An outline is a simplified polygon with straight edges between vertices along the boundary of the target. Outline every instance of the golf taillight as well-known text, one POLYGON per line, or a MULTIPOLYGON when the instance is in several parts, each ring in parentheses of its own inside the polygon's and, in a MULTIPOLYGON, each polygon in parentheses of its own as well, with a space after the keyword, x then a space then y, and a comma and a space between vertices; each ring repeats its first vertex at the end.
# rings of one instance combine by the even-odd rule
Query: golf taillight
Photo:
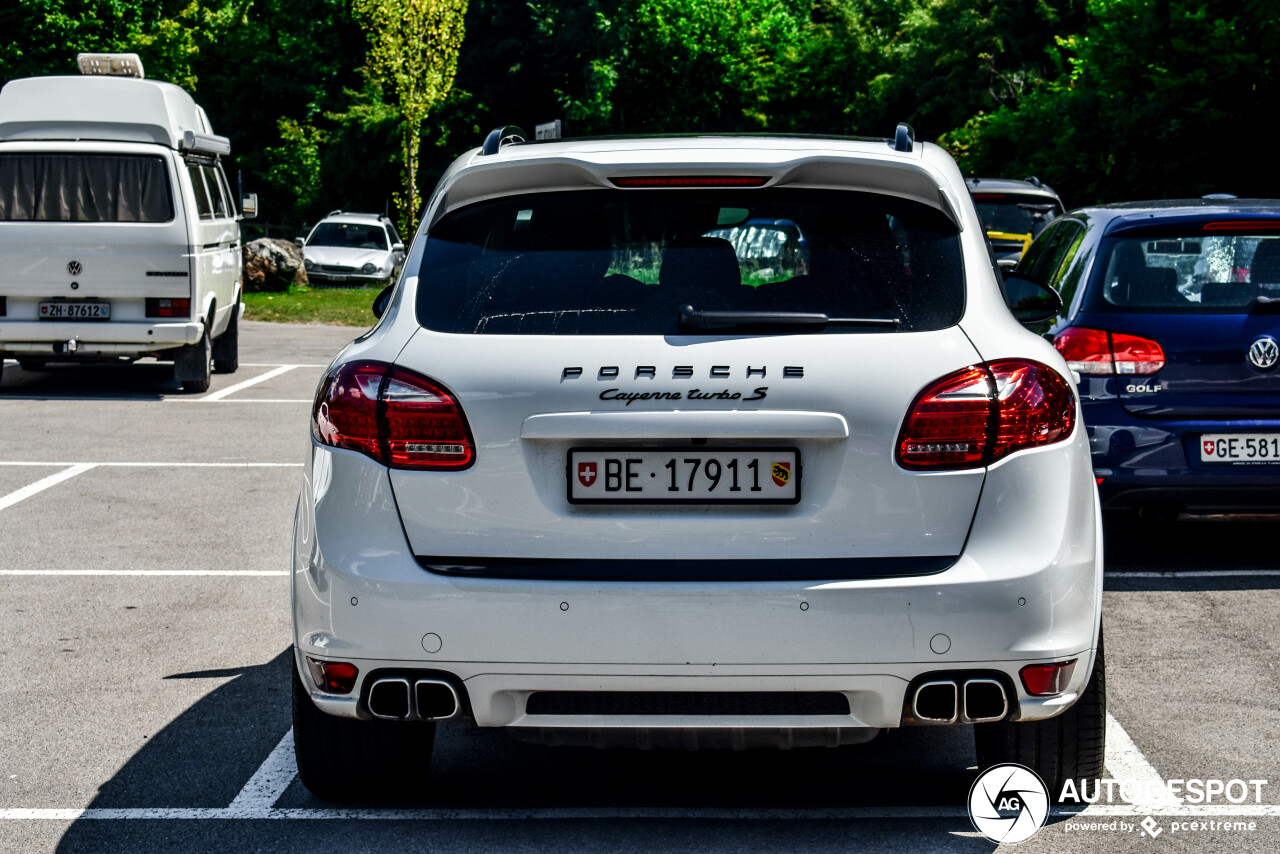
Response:
POLYGON ((457 470, 469 467, 474 460, 474 445, 466 420, 456 399, 440 385, 413 372, 380 362, 355 362, 340 366, 324 380, 313 409, 312 430, 316 440, 326 445, 358 451, 390 467, 405 469, 457 470))
POLYGON ((145 313, 147 317, 171 318, 186 318, 190 316, 190 298, 145 298, 145 313))
POLYGON ((1020 672, 1020 677, 1027 692, 1034 696, 1051 696, 1061 694, 1067 689, 1076 664, 1076 658, 1072 660, 1048 664, 1036 664, 1023 667, 1020 672))
POLYGON ((349 694, 353 689, 359 672, 357 667, 353 664, 345 662, 333 662, 316 660, 308 656, 306 660, 309 672, 316 687, 327 693, 340 694, 349 694))
POLYGON ((1073 370, 1082 375, 1111 375, 1114 367, 1115 373, 1125 375, 1147 375, 1157 373, 1165 366, 1165 355, 1159 342, 1138 336, 1080 327, 1068 327, 1056 336, 1053 343, 1073 370))
POLYGON ((1010 359, 980 364, 957 371, 933 383, 918 396, 905 421, 897 444, 896 459, 901 467, 912 470, 951 470, 986 466, 1019 450, 1054 443, 1068 438, 1075 424, 1075 399, 1068 383, 1053 369, 1032 360, 1010 359))

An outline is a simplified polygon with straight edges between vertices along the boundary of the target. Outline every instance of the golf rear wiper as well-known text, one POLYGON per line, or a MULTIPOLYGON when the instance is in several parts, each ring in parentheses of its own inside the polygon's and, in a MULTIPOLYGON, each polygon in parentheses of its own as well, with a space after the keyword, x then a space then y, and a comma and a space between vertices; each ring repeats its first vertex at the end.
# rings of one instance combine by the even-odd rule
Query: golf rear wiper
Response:
POLYGON ((784 328, 790 331, 821 331, 831 326, 869 327, 894 329, 902 322, 897 318, 834 318, 822 313, 751 311, 698 311, 691 304, 679 307, 679 327, 681 331, 695 331, 741 329, 784 328))
POLYGON ((1260 296, 1256 296, 1250 305, 1250 312, 1265 313, 1280 313, 1280 297, 1260 296))

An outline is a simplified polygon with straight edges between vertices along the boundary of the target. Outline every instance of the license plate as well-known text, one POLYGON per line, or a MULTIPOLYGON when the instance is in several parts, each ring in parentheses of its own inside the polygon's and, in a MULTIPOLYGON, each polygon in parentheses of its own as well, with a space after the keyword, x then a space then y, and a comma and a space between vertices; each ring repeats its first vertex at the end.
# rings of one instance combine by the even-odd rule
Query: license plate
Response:
POLYGON ((39 319, 105 320, 110 318, 110 303, 95 301, 76 301, 74 302, 43 302, 39 304, 39 319))
POLYGON ((1255 465, 1280 464, 1280 434, 1205 434, 1200 437, 1200 459, 1202 463, 1216 464, 1255 465))
POLYGON ((570 450, 568 457, 568 501, 577 504, 796 504, 800 497, 800 452, 793 448, 711 448, 689 449, 579 448, 570 450))

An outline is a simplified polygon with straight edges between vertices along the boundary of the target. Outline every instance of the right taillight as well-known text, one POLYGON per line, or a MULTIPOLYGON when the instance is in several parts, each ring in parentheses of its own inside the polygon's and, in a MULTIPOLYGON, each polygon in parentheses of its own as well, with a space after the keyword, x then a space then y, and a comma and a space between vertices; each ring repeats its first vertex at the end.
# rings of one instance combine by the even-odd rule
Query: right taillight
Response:
POLYGON ((325 378, 313 408, 312 431, 316 440, 326 445, 358 451, 390 467, 403 469, 460 470, 474 463, 474 443, 460 405, 448 391, 434 381, 410 371, 380 362, 356 362, 342 365, 325 378))
POLYGON ((918 396, 905 421, 897 444, 896 459, 903 468, 914 470, 952 470, 986 466, 1017 451, 1061 441, 1071 434, 1075 417, 1075 398, 1067 382, 1052 368, 1030 360, 1011 359, 985 363, 960 370, 933 383, 918 396))
POLYGON ((1073 370, 1082 375, 1110 375, 1114 372, 1123 375, 1147 375, 1157 373, 1165 366, 1165 357, 1160 344, 1153 340, 1137 336, 1080 327, 1069 327, 1056 336, 1053 343, 1073 370))

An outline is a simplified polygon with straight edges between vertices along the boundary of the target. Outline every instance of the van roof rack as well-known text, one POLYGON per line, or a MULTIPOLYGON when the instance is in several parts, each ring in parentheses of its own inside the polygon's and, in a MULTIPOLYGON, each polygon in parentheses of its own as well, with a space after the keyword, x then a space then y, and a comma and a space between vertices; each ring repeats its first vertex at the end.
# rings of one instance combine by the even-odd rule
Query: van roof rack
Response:
POLYGON ((493 129, 486 137, 482 146, 482 155, 496 155, 504 145, 527 142, 527 135, 519 126, 508 125, 493 129))

